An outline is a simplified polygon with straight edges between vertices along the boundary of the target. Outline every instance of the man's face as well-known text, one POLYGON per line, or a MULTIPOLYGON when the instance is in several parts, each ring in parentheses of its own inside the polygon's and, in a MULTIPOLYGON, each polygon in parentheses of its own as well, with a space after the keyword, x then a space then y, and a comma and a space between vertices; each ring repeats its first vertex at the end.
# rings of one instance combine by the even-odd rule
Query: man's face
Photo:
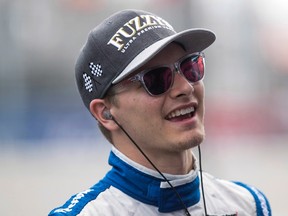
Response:
MULTIPOLYGON (((156 154, 160 157, 162 152, 163 154, 181 152, 190 148, 198 145, 203 141, 204 135, 204 127, 203 123, 204 115, 204 86, 202 81, 192 84, 187 81, 183 76, 178 73, 175 76, 173 85, 167 92, 159 96, 153 97, 148 94, 139 82, 124 86, 125 90, 117 94, 117 106, 113 105, 110 109, 115 118, 142 149, 149 154, 156 154), (183 113, 190 112, 187 114, 183 113)), ((182 47, 176 44, 170 44, 139 70, 140 71, 147 68, 165 64, 170 64, 175 62, 186 54, 182 47)))

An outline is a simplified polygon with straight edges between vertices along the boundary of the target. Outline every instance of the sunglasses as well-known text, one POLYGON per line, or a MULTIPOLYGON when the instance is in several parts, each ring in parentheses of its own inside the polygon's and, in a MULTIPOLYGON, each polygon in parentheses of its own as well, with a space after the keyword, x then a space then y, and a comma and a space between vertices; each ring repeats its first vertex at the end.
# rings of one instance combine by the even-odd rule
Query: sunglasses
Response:
POLYGON ((196 53, 189 54, 181 58, 176 62, 169 65, 162 65, 150 68, 143 71, 128 79, 126 81, 135 82, 140 82, 146 91, 152 96, 160 96, 166 92, 170 89, 174 82, 175 73, 179 73, 180 75, 184 76, 187 81, 193 84, 201 80, 204 76, 205 58, 204 53, 200 52, 196 53))

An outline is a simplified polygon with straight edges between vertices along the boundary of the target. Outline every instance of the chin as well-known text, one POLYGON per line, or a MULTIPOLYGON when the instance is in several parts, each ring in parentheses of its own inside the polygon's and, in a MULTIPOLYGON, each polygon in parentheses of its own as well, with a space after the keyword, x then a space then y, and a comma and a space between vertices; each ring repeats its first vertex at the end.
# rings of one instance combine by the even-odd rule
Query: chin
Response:
POLYGON ((205 137, 205 134, 203 134, 193 137, 192 141, 191 142, 191 146, 192 148, 197 146, 201 144, 203 141, 205 137))
POLYGON ((187 144, 189 148, 190 145, 190 148, 196 147, 196 146, 200 145, 203 141, 205 137, 205 131, 204 127, 203 127, 199 128, 199 129, 192 132, 191 133, 190 135, 192 134, 192 138, 191 136, 188 137, 187 144))
POLYGON ((201 144, 203 141, 205 137, 205 134, 204 133, 200 133, 195 135, 191 138, 191 137, 185 141, 180 141, 177 146, 176 146, 174 150, 181 152, 179 151, 181 151, 190 149, 195 147, 201 144))

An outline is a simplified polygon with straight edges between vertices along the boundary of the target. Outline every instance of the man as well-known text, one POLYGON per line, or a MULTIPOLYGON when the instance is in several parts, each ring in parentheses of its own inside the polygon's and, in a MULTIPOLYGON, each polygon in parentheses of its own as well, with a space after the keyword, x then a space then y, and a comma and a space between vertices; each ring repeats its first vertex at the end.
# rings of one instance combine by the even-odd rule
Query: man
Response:
POLYGON ((109 164, 113 167, 102 180, 86 191, 76 194, 61 207, 54 209, 49 215, 79 215, 83 216, 106 215, 135 215, 139 216, 166 215, 230 215, 249 216, 253 215, 262 216, 271 215, 270 206, 265 196, 257 189, 244 184, 217 179, 199 169, 191 148, 199 146, 204 138, 204 87, 203 80, 205 64, 203 50, 214 42, 216 36, 211 31, 203 29, 190 29, 177 34, 168 22, 157 16, 148 12, 136 10, 126 10, 116 13, 107 19, 90 32, 88 39, 81 52, 76 64, 76 76, 78 87, 84 103, 90 112, 98 121, 101 131, 112 144, 112 149, 109 159, 109 164))

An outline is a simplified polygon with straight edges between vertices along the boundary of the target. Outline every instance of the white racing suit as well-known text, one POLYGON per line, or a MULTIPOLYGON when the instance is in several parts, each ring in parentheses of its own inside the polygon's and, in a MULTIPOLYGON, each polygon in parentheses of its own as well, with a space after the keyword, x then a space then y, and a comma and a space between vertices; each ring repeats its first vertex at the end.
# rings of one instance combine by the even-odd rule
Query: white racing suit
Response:
MULTIPOLYGON (((51 211, 49 216, 135 216, 152 216, 156 215, 175 216, 184 216, 185 214, 183 206, 176 195, 175 191, 163 179, 156 171, 148 169, 130 160, 113 147, 109 159, 109 164, 113 167, 100 182, 89 189, 73 196, 62 206, 51 211)), ((204 193, 207 212, 208 216, 271 216, 271 211, 269 203, 264 194, 255 188, 242 183, 223 180, 218 179, 208 174, 203 172, 204 193)), ((205 215, 204 206, 200 184, 199 172, 195 164, 194 169, 189 174, 183 175, 176 175, 164 174, 180 195, 183 202, 192 216, 201 216, 205 215)))

